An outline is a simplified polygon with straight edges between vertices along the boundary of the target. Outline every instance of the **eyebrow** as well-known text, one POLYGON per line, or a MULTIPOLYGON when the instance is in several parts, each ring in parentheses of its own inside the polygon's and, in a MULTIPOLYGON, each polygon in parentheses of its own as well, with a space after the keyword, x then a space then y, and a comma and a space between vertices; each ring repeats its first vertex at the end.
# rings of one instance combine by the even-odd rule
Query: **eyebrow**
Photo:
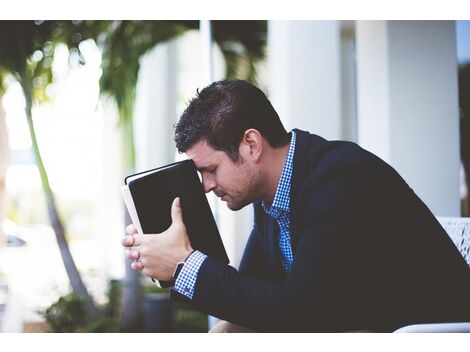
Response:
POLYGON ((209 164, 211 165, 203 166, 196 169, 199 171, 203 171, 213 168, 214 166, 213 164, 209 164))

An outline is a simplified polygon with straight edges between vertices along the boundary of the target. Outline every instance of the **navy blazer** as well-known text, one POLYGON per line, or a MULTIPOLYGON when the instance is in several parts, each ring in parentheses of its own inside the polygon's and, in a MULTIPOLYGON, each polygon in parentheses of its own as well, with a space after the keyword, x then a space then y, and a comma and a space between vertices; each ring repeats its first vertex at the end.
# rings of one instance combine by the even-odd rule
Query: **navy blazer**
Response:
POLYGON ((193 306, 219 318, 260 331, 341 331, 367 329, 378 331, 391 331, 401 326, 414 323, 469 320, 470 270, 459 252, 431 212, 393 168, 371 153, 350 142, 330 141, 304 131, 296 130, 297 136, 291 190, 291 234, 294 258, 290 274, 283 272, 278 244, 278 224, 265 213, 258 202, 254 204, 255 221, 239 270, 210 258, 206 259, 200 269, 192 302, 193 306))

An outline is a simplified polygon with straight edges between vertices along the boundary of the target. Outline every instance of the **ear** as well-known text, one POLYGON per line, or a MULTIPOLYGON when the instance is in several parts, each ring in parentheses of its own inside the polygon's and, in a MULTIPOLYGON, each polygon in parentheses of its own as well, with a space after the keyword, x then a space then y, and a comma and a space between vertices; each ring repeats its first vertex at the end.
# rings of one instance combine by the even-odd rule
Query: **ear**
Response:
POLYGON ((244 132, 244 135, 240 144, 239 150, 240 154, 244 159, 248 159, 254 162, 258 162, 260 159, 263 151, 264 145, 264 139, 259 131, 255 129, 249 129, 244 132))

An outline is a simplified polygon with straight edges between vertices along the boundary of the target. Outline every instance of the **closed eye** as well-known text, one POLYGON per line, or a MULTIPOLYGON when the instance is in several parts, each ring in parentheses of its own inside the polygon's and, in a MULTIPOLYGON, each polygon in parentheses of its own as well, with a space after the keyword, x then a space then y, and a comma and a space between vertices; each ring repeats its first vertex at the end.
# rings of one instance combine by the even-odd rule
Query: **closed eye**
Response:
POLYGON ((213 173, 216 169, 218 167, 214 166, 208 166, 206 167, 202 167, 197 170, 201 173, 201 174, 205 172, 213 173))

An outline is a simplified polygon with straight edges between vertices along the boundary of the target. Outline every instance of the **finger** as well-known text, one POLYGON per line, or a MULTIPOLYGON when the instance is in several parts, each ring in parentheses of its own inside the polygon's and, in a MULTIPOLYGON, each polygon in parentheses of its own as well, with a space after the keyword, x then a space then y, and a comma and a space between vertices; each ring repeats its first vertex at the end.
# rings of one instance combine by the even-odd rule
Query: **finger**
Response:
POLYGON ((121 242, 124 247, 130 247, 134 245, 135 243, 135 238, 132 236, 125 236, 121 242))
POLYGON ((143 267, 142 263, 134 261, 134 262, 131 263, 131 269, 135 271, 143 271, 141 270, 145 267, 143 267))
POLYGON ((131 224, 126 227, 126 232, 128 235, 132 235, 137 234, 137 232, 136 227, 132 224, 131 224))
POLYGON ((179 196, 178 198, 175 198, 172 204, 171 213, 172 222, 174 223, 183 222, 183 220, 182 215, 183 217, 181 203, 179 196))
POLYGON ((140 246, 142 243, 143 239, 143 235, 137 234, 136 235, 130 236, 133 240, 133 244, 134 248, 136 246, 140 246))
POLYGON ((130 249, 126 251, 125 256, 129 259, 134 260, 140 258, 140 253, 136 250, 130 250, 130 249))

